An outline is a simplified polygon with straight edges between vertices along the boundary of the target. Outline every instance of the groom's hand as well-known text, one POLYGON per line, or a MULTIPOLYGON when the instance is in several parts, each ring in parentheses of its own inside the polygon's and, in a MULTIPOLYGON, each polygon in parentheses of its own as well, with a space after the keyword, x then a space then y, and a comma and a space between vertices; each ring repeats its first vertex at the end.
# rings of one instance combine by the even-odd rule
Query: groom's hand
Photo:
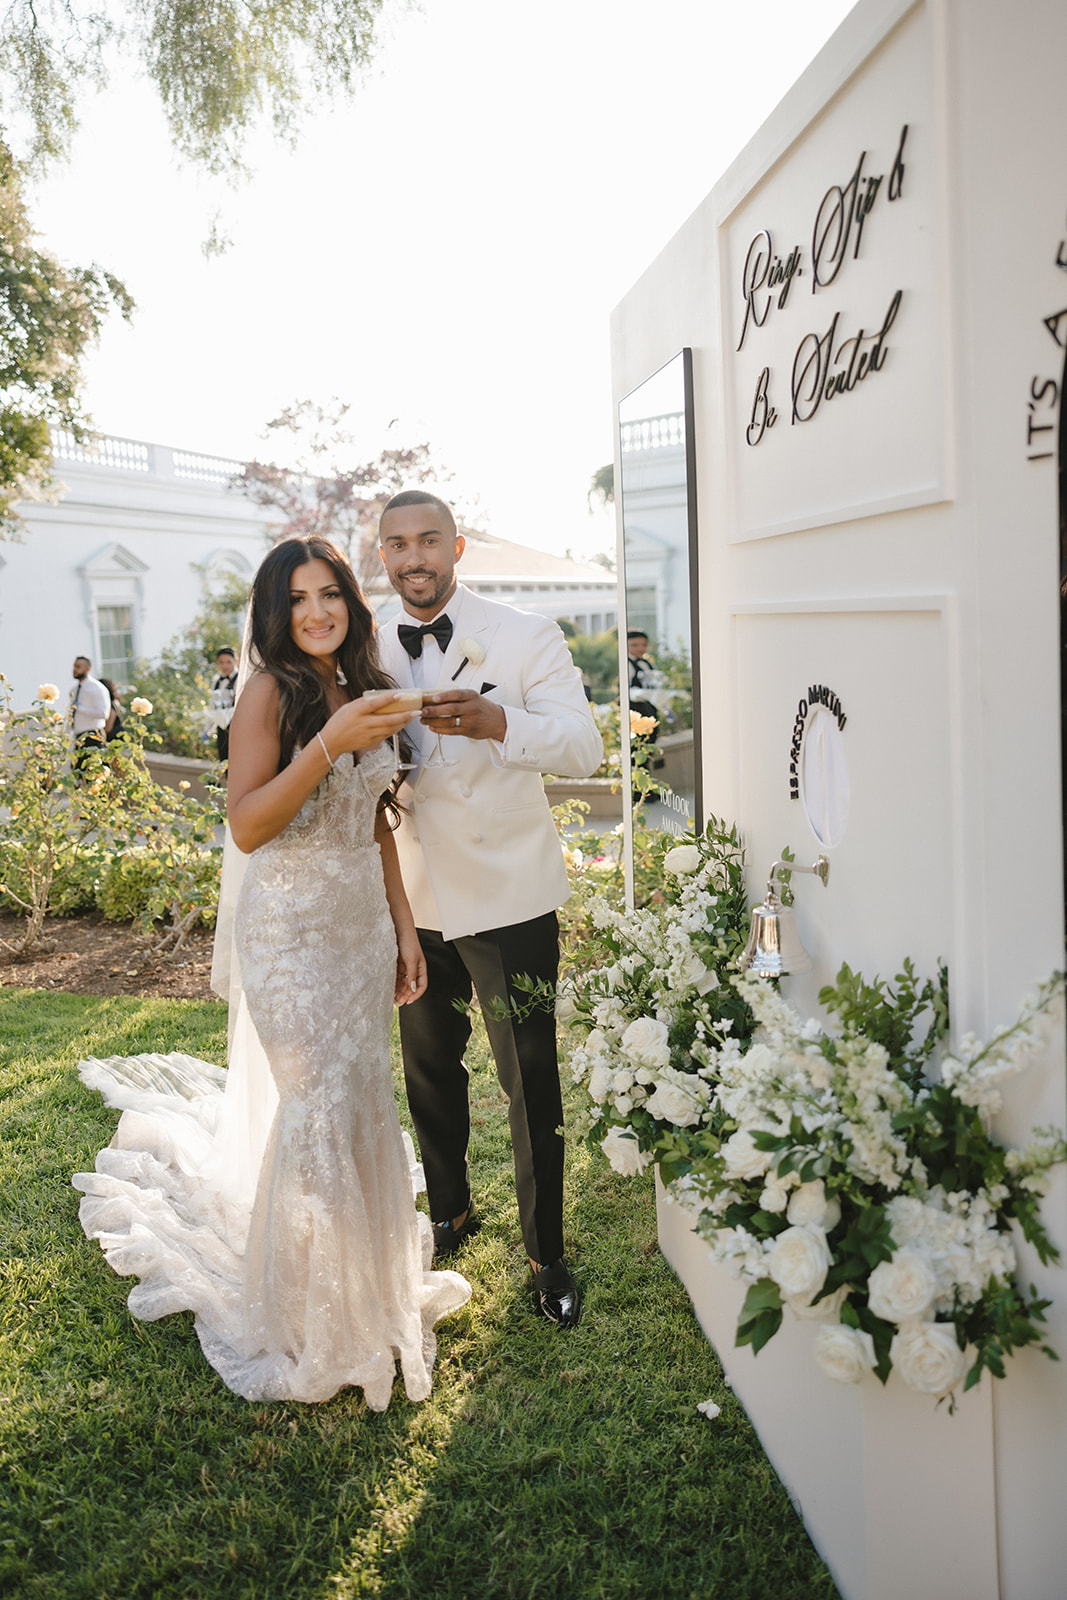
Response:
POLYGON ((474 739, 491 739, 503 741, 507 731, 507 720, 504 708, 470 689, 445 689, 433 695, 432 701, 423 707, 421 722, 436 734, 458 735, 474 739))

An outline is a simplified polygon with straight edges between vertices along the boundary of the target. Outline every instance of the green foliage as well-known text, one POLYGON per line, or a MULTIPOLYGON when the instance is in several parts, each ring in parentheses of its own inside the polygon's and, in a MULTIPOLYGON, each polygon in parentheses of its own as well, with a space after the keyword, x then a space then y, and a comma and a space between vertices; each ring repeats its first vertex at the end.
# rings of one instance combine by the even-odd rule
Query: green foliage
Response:
POLYGON ((1049 1299, 1039 1298, 1034 1287, 1030 1285, 1028 1297, 1022 1297, 1015 1285, 1001 1285, 991 1278, 981 1301, 973 1308, 956 1310, 957 1335, 962 1350, 970 1343, 975 1347, 975 1358, 967 1373, 964 1385, 965 1392, 979 1382, 983 1369, 1000 1379, 1005 1376, 1004 1357, 1028 1345, 1036 1345, 1049 1359, 1058 1360, 1056 1352, 1042 1342, 1045 1313, 1052 1303, 1049 1299))
POLYGON ((895 991, 877 976, 870 983, 843 963, 835 983, 821 988, 818 1001, 839 1019, 846 1032, 862 1034, 886 1048, 894 1071, 901 1072, 914 1092, 923 1083, 926 1064, 937 1045, 948 1036, 949 1022, 948 974, 943 962, 938 965, 936 980, 928 979, 920 986, 911 959, 905 959, 895 979, 895 991), (917 1020, 928 1010, 931 1016, 923 1039, 915 1041, 917 1020))
POLYGON ((215 657, 222 645, 239 650, 250 586, 246 580, 232 573, 212 571, 193 564, 201 583, 201 597, 194 619, 165 645, 154 662, 141 658, 135 665, 130 693, 150 700, 153 710, 145 719, 150 738, 165 753, 196 758, 214 759, 216 749, 205 732, 205 713, 216 668, 215 657))
MULTIPOLYGON (((20 537, 23 525, 16 508, 18 501, 53 497, 51 427, 68 429, 83 443, 91 436, 78 399, 85 357, 97 340, 106 315, 115 307, 128 319, 134 305, 122 284, 104 269, 63 267, 52 255, 38 249, 21 194, 21 175, 8 147, 0 140, 0 451, 0 538, 20 537)), ((0 63, 7 45, 0 45, 0 63)))
MULTIPOLYGON (((124 1304, 133 1280, 117 1278, 81 1232, 70 1173, 90 1169, 117 1121, 74 1077, 81 1057, 177 1050, 219 1060, 227 1038, 223 1005, 22 993, 0 990, 0 1393, 0 1587, 11 1600, 163 1600, 310 1600, 317 1596, 403 1600, 566 1596, 568 1600, 647 1600, 650 1595, 719 1596, 726 1600, 833 1600, 836 1591, 657 1244, 654 1186, 620 1180, 579 1143, 569 1154, 565 1206, 566 1255, 587 1293, 582 1328, 565 1340, 533 1315, 518 1228, 506 1110, 480 1027, 471 1043, 472 1167, 483 1227, 455 1264, 475 1286, 470 1305, 440 1324, 432 1395, 420 1406, 408 1402, 398 1381, 388 1412, 371 1415, 354 1389, 320 1405, 252 1404, 229 1393, 203 1360, 189 1314, 138 1324, 124 1304), (713 1424, 695 1411, 710 1396, 723 1408, 713 1424)), ((579 1093, 564 1085, 568 1119, 579 1093)))
POLYGON ((619 701, 619 649, 617 628, 612 628, 597 634, 574 633, 566 640, 575 664, 583 674, 593 702, 599 704, 619 701))
POLYGON ((104 917, 111 921, 139 921, 148 926, 160 912, 168 910, 175 886, 175 868, 177 863, 185 906, 178 919, 196 906, 196 913, 190 924, 214 925, 217 909, 221 867, 221 851, 194 846, 190 849, 162 850, 148 846, 137 846, 111 859, 104 868, 95 902, 104 917))
POLYGON ((672 691, 662 719, 662 727, 665 732, 679 731, 693 727, 692 694, 692 665, 683 642, 679 639, 677 650, 672 650, 666 645, 656 645, 654 652, 654 666, 658 676, 660 691, 672 691))
POLYGON ((268 109, 276 132, 291 136, 303 112, 354 90, 371 55, 382 0, 219 0, 209 8, 189 0, 148 0, 121 13, 77 0, 46 6, 32 0, 8 0, 0 39, 0 86, 5 104, 28 119, 32 128, 31 155, 38 161, 64 155, 75 124, 78 94, 83 82, 101 89, 106 83, 115 49, 142 68, 156 88, 175 144, 181 153, 214 173, 239 167, 246 138, 268 109))
MULTIPOLYGON (((59 864, 52 882, 49 900, 49 915, 63 916, 95 908, 109 857, 106 847, 88 839, 76 854, 59 864)), ((37 858, 34 848, 22 839, 9 835, 3 840, 4 860, 3 877, 6 887, 8 904, 28 903, 33 891, 33 873, 37 858)))
POLYGON ((755 1356, 780 1328, 783 1317, 782 1302, 779 1287, 771 1279, 761 1279, 749 1288, 738 1319, 735 1341, 736 1346, 752 1345, 755 1356))

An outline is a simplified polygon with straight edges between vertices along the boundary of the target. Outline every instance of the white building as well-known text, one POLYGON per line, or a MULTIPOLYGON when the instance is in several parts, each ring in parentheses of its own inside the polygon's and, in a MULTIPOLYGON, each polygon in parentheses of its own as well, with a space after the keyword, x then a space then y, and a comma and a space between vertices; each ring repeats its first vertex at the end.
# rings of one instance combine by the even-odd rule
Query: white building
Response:
POLYGON ((655 647, 688 654, 691 635, 686 460, 684 412, 620 421, 621 499, 625 521, 625 584, 627 627, 646 630, 655 647))
MULTIPOLYGON (((250 580, 267 549, 280 514, 258 506, 231 486, 241 462, 105 435, 91 453, 79 447, 68 434, 56 438, 56 477, 63 490, 55 503, 22 503, 25 539, 0 544, 0 669, 12 683, 15 706, 27 706, 41 682, 68 683, 74 655, 88 655, 97 674, 128 683, 136 657, 153 657, 195 614, 201 598, 200 568, 229 571, 250 580)), ((512 544, 486 533, 469 532, 460 575, 476 591, 554 618, 571 620, 580 631, 597 632, 616 624, 616 579, 604 568, 512 544)), ((385 617, 397 599, 385 583, 371 598, 385 617)))
POLYGON ((267 548, 271 515, 229 486, 240 463, 141 442, 105 436, 91 455, 62 434, 56 440, 56 476, 64 491, 55 503, 25 503, 19 508, 26 527, 23 541, 0 544, 0 668, 12 684, 16 706, 27 705, 41 682, 68 683, 75 654, 88 655, 96 672, 125 683, 137 656, 153 656, 197 612, 202 586, 194 565, 251 578, 267 548))

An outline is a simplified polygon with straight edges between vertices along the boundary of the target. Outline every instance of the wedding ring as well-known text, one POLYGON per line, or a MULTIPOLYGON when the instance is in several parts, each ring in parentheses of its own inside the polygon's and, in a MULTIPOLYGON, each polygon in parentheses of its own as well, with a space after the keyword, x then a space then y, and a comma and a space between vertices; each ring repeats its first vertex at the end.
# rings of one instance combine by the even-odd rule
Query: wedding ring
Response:
POLYGON ((458 714, 455 719, 455 724, 457 728, 461 726, 461 718, 458 714))

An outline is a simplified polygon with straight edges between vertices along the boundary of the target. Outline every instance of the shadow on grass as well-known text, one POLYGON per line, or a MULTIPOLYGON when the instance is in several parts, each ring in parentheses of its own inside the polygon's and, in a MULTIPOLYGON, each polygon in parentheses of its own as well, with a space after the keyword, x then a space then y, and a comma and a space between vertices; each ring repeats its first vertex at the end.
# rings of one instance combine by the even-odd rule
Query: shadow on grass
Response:
POLYGON ((834 1590, 657 1247, 651 1183, 620 1180, 584 1148, 571 1149, 568 1175, 567 1252, 587 1293, 582 1326, 564 1334, 533 1316, 518 1228, 502 1099, 483 1052, 474 1052, 472 1165, 485 1226, 457 1263, 475 1285, 471 1303, 442 1324, 434 1393, 423 1406, 408 1404, 398 1382, 389 1412, 374 1416, 351 1390, 320 1406, 248 1404, 229 1394, 203 1361, 188 1315, 142 1327, 125 1310, 127 1288, 81 1235, 69 1173, 90 1163, 116 1121, 74 1078, 77 1056, 181 1048, 216 1057, 225 1040, 224 1010, 178 1002, 95 1001, 49 995, 10 1015, 0 1056, 0 1256, 4 1259, 0 1336, 0 1590, 30 1600, 146 1600, 175 1595, 204 1600, 306 1600, 375 1595, 397 1600, 569 1597, 717 1596, 719 1600, 831 1600, 834 1590), (710 1425, 694 1407, 710 1396, 724 1409, 710 1425))

